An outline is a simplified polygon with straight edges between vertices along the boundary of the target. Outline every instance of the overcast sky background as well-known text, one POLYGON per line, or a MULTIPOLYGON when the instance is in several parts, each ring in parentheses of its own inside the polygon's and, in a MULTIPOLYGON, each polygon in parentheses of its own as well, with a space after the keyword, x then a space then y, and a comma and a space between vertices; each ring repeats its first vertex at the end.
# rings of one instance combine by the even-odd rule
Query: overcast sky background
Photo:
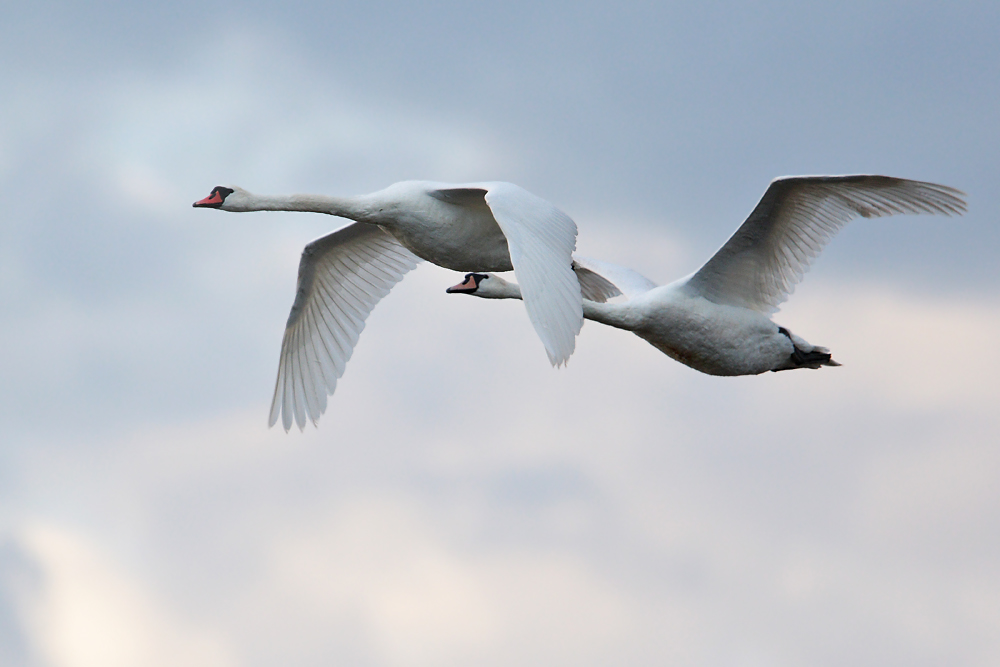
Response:
POLYGON ((3 3, 0 27, 0 633, 0 664, 18 667, 419 665, 988 666, 1000 663, 1000 417, 996 379, 1000 366, 1000 226, 1000 5, 991 2, 699 3, 182 3, 3 3), (424 264, 377 306, 319 428, 286 434, 265 425, 301 247, 344 221, 305 213, 234 215, 190 208, 219 183, 265 193, 360 194, 400 180, 510 180, 555 203, 579 223, 579 250, 666 282, 696 269, 738 226, 776 175, 876 172, 948 184, 969 193, 965 217, 907 217, 855 222, 834 240, 775 320, 834 353, 842 368, 717 379, 681 366, 631 334, 587 323, 567 369, 552 370, 521 306, 444 294, 462 276, 424 264))

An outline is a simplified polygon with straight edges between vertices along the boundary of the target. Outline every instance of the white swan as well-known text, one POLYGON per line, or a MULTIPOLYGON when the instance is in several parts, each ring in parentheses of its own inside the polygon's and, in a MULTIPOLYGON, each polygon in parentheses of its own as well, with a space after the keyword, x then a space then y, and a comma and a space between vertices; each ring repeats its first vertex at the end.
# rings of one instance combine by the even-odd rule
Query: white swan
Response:
MULTIPOLYGON (((814 346, 771 321, 769 317, 787 297, 824 246, 850 219, 919 213, 962 214, 967 209, 961 192, 947 186, 881 176, 858 175, 779 178, 773 181, 747 220, 710 260, 696 273, 661 287, 631 269, 577 256, 575 264, 612 282, 628 299, 620 303, 583 302, 584 318, 633 332, 672 358, 710 375, 752 375, 770 371, 838 365, 826 348, 814 346)), ((465 293, 487 298, 520 298, 520 287, 492 274, 470 273, 463 283, 447 289, 448 293, 465 293)))
POLYGON ((324 213, 356 221, 305 246, 300 263, 297 292, 286 327, 269 422, 272 427, 280 415, 286 432, 294 422, 303 429, 307 417, 315 424, 326 407, 327 395, 333 393, 372 308, 421 258, 457 271, 514 271, 523 288, 526 311, 554 366, 567 362, 582 324, 581 288, 571 265, 577 230, 574 221, 550 203, 511 183, 450 184, 412 181, 393 184, 380 192, 354 197, 335 197, 312 195, 258 196, 237 187, 219 186, 193 206, 236 212, 261 211, 300 211, 324 213))

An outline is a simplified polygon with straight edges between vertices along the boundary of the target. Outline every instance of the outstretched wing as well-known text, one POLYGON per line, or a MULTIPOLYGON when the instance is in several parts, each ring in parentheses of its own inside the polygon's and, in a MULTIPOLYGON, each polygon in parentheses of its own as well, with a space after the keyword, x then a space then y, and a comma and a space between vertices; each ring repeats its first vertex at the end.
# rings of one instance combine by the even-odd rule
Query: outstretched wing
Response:
POLYGON ((273 426, 281 414, 284 429, 289 431, 293 420, 302 430, 307 418, 315 424, 326 408, 328 394, 332 395, 371 310, 408 271, 414 268, 420 260, 379 227, 365 223, 353 223, 306 245, 300 261, 296 297, 287 322, 283 339, 277 380, 268 425, 273 426))
POLYGON ((575 348, 575 338, 583 325, 581 287, 572 267, 572 253, 575 247, 577 228, 572 219, 550 203, 513 184, 494 182, 441 189, 438 194, 444 198, 459 192, 482 191, 485 202, 507 240, 513 270, 521 288, 523 300, 530 320, 543 343, 551 363, 557 367, 566 362, 575 348))
POLYGON ((590 271, 612 284, 629 299, 631 299, 656 287, 658 285, 634 270, 597 259, 575 255, 574 259, 576 264, 582 269, 590 271))
POLYGON ((710 260, 688 280, 687 288, 716 303, 750 308, 766 314, 772 314, 792 291, 814 259, 834 235, 850 221, 858 217, 870 218, 900 214, 963 214, 967 208, 961 191, 942 185, 876 175, 788 177, 774 180, 746 221, 710 260))

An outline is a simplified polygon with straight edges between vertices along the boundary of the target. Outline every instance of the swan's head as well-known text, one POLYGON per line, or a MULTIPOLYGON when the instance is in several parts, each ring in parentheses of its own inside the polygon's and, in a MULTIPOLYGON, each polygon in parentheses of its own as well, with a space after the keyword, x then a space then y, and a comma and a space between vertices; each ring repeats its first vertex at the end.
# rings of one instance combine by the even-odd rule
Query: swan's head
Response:
POLYGON ((216 186, 207 197, 194 203, 192 207, 201 208, 213 208, 231 211, 241 211, 250 210, 247 208, 249 192, 235 186, 216 186))
POLYGON ((509 298, 521 298, 519 286, 491 273, 470 273, 465 276, 465 280, 459 284, 446 289, 447 293, 471 294, 483 298, 494 298, 498 299, 509 298))

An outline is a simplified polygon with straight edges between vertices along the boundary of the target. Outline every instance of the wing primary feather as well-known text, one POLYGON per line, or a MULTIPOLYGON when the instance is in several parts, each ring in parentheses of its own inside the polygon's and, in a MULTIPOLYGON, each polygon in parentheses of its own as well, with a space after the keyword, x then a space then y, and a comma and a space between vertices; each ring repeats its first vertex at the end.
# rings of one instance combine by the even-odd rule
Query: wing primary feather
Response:
MULTIPOLYGON (((333 328, 332 331, 343 354, 345 364, 349 359, 364 327, 363 321, 349 329, 343 326, 333 328)), ((330 309, 336 322, 339 324, 354 322, 344 309, 342 300, 338 300, 330 303, 330 309)))
MULTIPOLYGON (((294 395, 293 386, 293 374, 291 364, 291 360, 290 349, 286 347, 283 351, 281 363, 285 366, 285 374, 282 407, 282 421, 284 429, 287 433, 290 429, 292 424, 294 395)), ((291 337, 286 335, 286 341, 291 337)))
POLYGON ((301 328, 297 327, 293 335, 294 346, 291 352, 293 367, 293 405, 295 422, 300 430, 304 430, 306 420, 305 415, 304 374, 306 370, 302 367, 301 352, 301 328))
POLYGON ((282 361, 286 367, 286 377, 283 410, 283 422, 286 432, 294 422, 295 386, 294 349, 293 345, 294 329, 289 329, 286 333, 286 345, 283 350, 282 361))
POLYGON ((316 369, 317 358, 314 344, 315 336, 314 328, 313 307, 306 310, 303 316, 303 338, 301 347, 302 353, 302 358, 305 368, 304 386, 307 391, 307 411, 310 417, 316 407, 316 388, 320 383, 321 377, 317 376, 316 369))
MULTIPOLYGON (((345 271, 344 276, 344 280, 363 292, 368 294, 381 296, 380 293, 384 291, 381 287, 369 280, 368 269, 367 265, 351 261, 354 258, 345 258, 344 265, 353 265, 353 271, 345 271)), ((348 291, 347 293, 355 296, 348 291)))
POLYGON ((330 376, 325 360, 329 357, 317 319, 317 309, 315 308, 306 313, 312 334, 307 337, 307 358, 310 364, 310 374, 313 379, 312 385, 314 406, 313 415, 313 422, 325 409, 327 392, 335 387, 337 378, 330 376))
POLYGON ((307 395, 306 383, 308 368, 304 358, 305 336, 304 326, 297 326, 295 334, 296 344, 293 351, 296 371, 295 375, 296 381, 295 385, 296 423, 300 430, 304 430, 308 417, 308 403, 309 399, 307 395))
MULTIPOLYGON (((343 363, 337 360, 348 356, 337 336, 336 329, 329 323, 328 316, 333 317, 331 310, 333 303, 327 302, 326 307, 318 309, 317 327, 322 327, 320 338, 323 344, 333 368, 335 378, 340 379, 344 371, 343 363)), ((331 393, 335 387, 336 380, 328 386, 331 393)))
POLYGON ((718 303, 751 308, 770 315, 789 295, 827 243, 851 220, 857 217, 879 217, 898 214, 962 214, 966 209, 963 193, 953 188, 930 183, 880 176, 855 175, 824 177, 787 177, 774 180, 745 222, 708 262, 687 280, 686 289, 718 303))
POLYGON ((285 373, 285 368, 283 363, 279 363, 279 368, 272 400, 268 422, 269 429, 274 426, 281 412, 280 405, 281 407, 282 391, 285 373))
MULTIPOLYGON (((346 323, 351 325, 355 328, 361 329, 365 320, 364 304, 352 293, 350 289, 345 289, 341 284, 341 289, 337 291, 337 297, 336 301, 345 317, 346 323)), ((352 336, 352 344, 356 344, 357 339, 356 336, 352 336)), ((346 278, 343 282, 350 283, 346 278)))
POLYGON ((333 393, 364 327, 366 318, 377 303, 405 273, 415 267, 420 260, 377 226, 364 223, 353 223, 307 244, 301 258, 296 296, 284 335, 270 418, 272 426, 280 415, 286 432, 294 423, 304 430, 307 419, 315 424, 327 407, 327 396, 333 393))

